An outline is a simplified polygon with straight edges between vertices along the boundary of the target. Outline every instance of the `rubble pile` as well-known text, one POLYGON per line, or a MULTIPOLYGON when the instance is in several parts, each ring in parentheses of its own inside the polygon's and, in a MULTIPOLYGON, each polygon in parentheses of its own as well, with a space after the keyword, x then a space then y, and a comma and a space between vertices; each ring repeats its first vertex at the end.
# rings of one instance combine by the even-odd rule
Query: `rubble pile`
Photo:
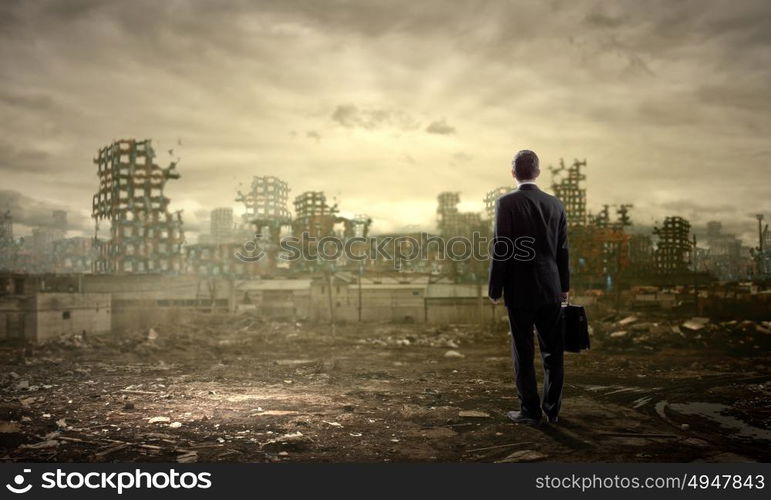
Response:
POLYGON ((642 319, 634 314, 617 319, 608 317, 592 322, 592 335, 605 347, 654 349, 666 347, 708 347, 745 349, 765 353, 771 346, 771 321, 713 321, 707 317, 694 317, 686 319, 658 318, 653 321, 642 319))
POLYGON ((444 327, 429 327, 424 329, 425 334, 416 335, 414 329, 407 328, 391 325, 384 325, 375 328, 371 336, 359 339, 356 343, 368 345, 386 347, 406 347, 410 346, 431 347, 442 347, 453 350, 459 349, 461 345, 490 337, 491 333, 481 329, 477 326, 467 325, 451 325, 444 327))

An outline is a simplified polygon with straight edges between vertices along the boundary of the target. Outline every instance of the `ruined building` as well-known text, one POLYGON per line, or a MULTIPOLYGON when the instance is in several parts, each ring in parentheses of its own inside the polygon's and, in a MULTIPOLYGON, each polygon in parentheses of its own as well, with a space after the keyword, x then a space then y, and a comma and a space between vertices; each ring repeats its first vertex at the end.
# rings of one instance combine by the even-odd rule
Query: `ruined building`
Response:
POLYGON ((502 186, 487 192, 483 200, 485 207, 485 213, 488 219, 494 219, 495 215, 496 202, 499 197, 511 191, 514 188, 507 186, 502 186))
POLYGON ((720 280, 725 281, 732 281, 748 279, 751 275, 752 262, 750 256, 749 249, 743 246, 740 239, 733 234, 725 233, 720 222, 716 221, 708 221, 707 226, 706 243, 708 247, 703 256, 699 256, 698 268, 710 273, 720 280))
POLYGON ((460 236, 470 236, 473 231, 481 229, 481 214, 473 212, 460 212, 458 208, 460 201, 459 193, 455 192, 443 192, 438 195, 437 218, 437 227, 440 234, 445 237, 460 236))
POLYGON ((130 139, 117 141, 99 150, 98 155, 94 160, 99 178, 99 188, 93 199, 92 216, 95 220, 98 254, 94 264, 94 272, 119 274, 134 273, 175 273, 181 270, 181 246, 184 241, 181 211, 169 212, 169 199, 164 194, 165 183, 170 179, 179 179, 175 161, 163 169, 154 162, 155 154, 150 139, 141 141, 130 139), (98 241, 100 221, 107 221, 110 225, 109 241, 98 241))
POLYGON ((219 208, 216 208, 210 212, 210 234, 213 242, 217 243, 224 242, 231 242, 234 236, 234 220, 233 209, 228 207, 223 207, 219 208))
POLYGON ((13 220, 10 211, 8 210, 0 215, 0 270, 12 270, 15 266, 16 255, 18 248, 17 244, 14 238, 13 227, 13 220))
POLYGON ((771 232, 769 232, 768 224, 763 225, 764 216, 757 213, 756 218, 758 225, 758 245, 750 250, 753 259, 755 263, 755 275, 757 279, 764 280, 771 278, 771 232))
POLYGON ((241 237, 253 240, 259 235, 259 247, 266 251, 267 259, 259 263, 269 271, 275 270, 277 263, 278 247, 282 231, 290 227, 292 219, 287 206, 290 189, 287 182, 275 176, 254 176, 248 192, 244 193, 239 190, 236 200, 244 205, 245 211, 242 216, 241 237))
MULTIPOLYGON (((465 248, 459 248, 452 242, 459 237, 469 238, 473 244, 475 243, 473 235, 475 232, 482 236, 489 236, 492 228, 488 221, 483 223, 481 213, 471 212, 461 212, 458 207, 460 200, 459 192, 443 192, 438 195, 437 216, 437 228, 439 233, 445 240, 445 247, 441 250, 440 255, 445 255, 450 252, 457 258, 442 258, 440 274, 455 282, 477 282, 482 279, 487 263, 483 260, 470 258, 475 250, 468 246, 462 244, 458 245, 465 248), (457 257, 465 252, 469 255, 460 261, 457 257)), ((483 255, 487 254, 487 247, 475 251, 483 255)))
POLYGON ((586 188, 581 183, 587 178, 581 169, 587 165, 587 160, 581 161, 575 159, 571 166, 566 167, 563 159, 560 159, 560 166, 555 168, 550 166, 549 169, 552 175, 552 186, 553 194, 561 200, 565 208, 568 226, 582 225, 586 224, 587 220, 586 193, 586 188))
POLYGON ((692 242, 690 238, 690 223, 684 218, 677 216, 667 216, 660 227, 654 227, 653 234, 659 237, 654 254, 655 267, 658 274, 667 275, 682 274, 688 271, 690 263, 690 255, 692 248, 692 242))
POLYGON ((83 237, 71 237, 53 242, 53 249, 54 263, 53 272, 60 273, 91 273, 94 262, 94 239, 83 237))
POLYGON ((252 226, 257 230, 266 229, 272 234, 279 233, 282 227, 287 226, 291 223, 291 215, 287 207, 289 191, 288 183, 275 176, 254 176, 248 193, 239 192, 236 201, 243 203, 245 211, 242 217, 245 225, 252 226))

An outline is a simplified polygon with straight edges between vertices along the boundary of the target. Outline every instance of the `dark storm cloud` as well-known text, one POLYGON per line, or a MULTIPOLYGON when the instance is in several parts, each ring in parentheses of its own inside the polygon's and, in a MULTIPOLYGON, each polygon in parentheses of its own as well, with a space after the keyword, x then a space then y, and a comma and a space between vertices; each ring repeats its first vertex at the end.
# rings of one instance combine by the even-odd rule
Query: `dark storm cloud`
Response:
POLYGON ((442 119, 431 122, 425 129, 427 133, 434 134, 445 135, 457 133, 455 127, 451 126, 447 123, 445 119, 442 119))
POLYGON ((376 109, 378 108, 363 109, 351 104, 337 106, 331 116, 332 120, 347 128, 360 128, 371 130, 386 127, 394 127, 404 130, 410 130, 417 127, 416 120, 406 113, 402 111, 389 109, 376 109))
MULTIPOLYGON (((0 212, 4 213, 9 210, 15 224, 16 223, 32 227, 41 226, 50 226, 52 223, 52 214, 54 210, 67 210, 67 207, 35 199, 13 190, 0 190, 0 212)), ((68 212, 68 227, 65 229, 74 229, 81 230, 93 227, 88 218, 76 213, 68 212)))
POLYGON ((51 172, 55 170, 49 163, 50 158, 50 154, 46 152, 33 147, 19 146, 15 145, 0 138, 0 172, 7 171, 14 171, 23 170, 32 173, 42 173, 51 172))
POLYGON ((624 17, 616 16, 611 16, 599 11, 593 11, 585 16, 584 21, 589 27, 604 28, 616 28, 623 25, 625 21, 624 17))
POLYGON ((472 156, 464 152, 456 152, 451 156, 451 160, 450 165, 457 165, 470 162, 473 158, 472 156))
POLYGON ((0 105, 4 105, 33 110, 39 110, 43 111, 50 110, 55 106, 55 101, 51 96, 41 93, 35 92, 21 91, 10 89, 0 89, 0 105))
POLYGON ((680 200, 662 203, 661 207, 676 213, 700 214, 707 216, 717 214, 736 213, 740 209, 736 206, 723 203, 713 204, 688 200, 680 200))

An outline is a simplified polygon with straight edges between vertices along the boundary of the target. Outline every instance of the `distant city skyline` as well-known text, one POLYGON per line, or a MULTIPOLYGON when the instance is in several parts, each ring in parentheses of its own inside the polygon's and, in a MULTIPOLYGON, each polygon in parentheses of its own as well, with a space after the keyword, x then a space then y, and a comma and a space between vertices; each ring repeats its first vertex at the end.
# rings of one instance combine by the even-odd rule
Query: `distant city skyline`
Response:
POLYGON ((405 226, 435 229, 436 196, 443 191, 460 191, 462 211, 484 211, 483 196, 492 188, 513 184, 509 172, 510 157, 521 148, 535 149, 542 161, 542 187, 551 184, 546 165, 587 158, 588 207, 595 212, 604 204, 633 203, 632 222, 648 228, 668 214, 686 217, 698 232, 711 220, 721 221, 725 232, 737 233, 746 245, 756 245, 756 212, 771 218, 767 162, 771 132, 771 3, 760 1, 612 2, 554 2, 437 2, 343 2, 311 4, 287 1, 214 4, 186 2, 2 2, 0 14, 0 210, 17 207, 15 235, 24 237, 54 209, 67 209, 71 226, 86 235, 92 234, 91 197, 97 189, 96 166, 91 162, 98 149, 120 138, 153 139, 160 165, 180 156, 180 179, 166 186, 172 210, 183 209, 186 230, 191 236, 208 231, 208 212, 215 207, 234 207, 236 220, 242 209, 234 200, 239 184, 248 185, 253 175, 276 175, 290 183, 290 200, 305 190, 325 191, 344 213, 368 213, 374 233, 397 231, 405 226))

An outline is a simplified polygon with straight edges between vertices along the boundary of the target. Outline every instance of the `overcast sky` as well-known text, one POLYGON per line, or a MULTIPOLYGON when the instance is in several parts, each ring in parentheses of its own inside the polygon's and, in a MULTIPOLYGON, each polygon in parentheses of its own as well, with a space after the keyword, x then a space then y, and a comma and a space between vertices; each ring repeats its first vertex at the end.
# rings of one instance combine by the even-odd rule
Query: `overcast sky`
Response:
MULTIPOLYGON (((119 138, 153 138, 162 165, 178 154, 180 178, 166 186, 174 209, 181 209, 190 235, 201 228, 207 211, 218 206, 231 206, 240 182, 247 186, 253 175, 276 175, 290 182, 291 198, 306 190, 322 190, 337 200, 343 213, 369 213, 377 233, 408 227, 435 228, 436 195, 443 190, 460 191, 465 210, 482 210, 482 197, 493 187, 510 184, 511 155, 523 147, 537 151, 544 166, 586 157, 589 207, 595 210, 603 203, 634 202, 633 221, 648 226, 668 214, 685 216, 698 226, 715 218, 754 244, 755 212, 771 216, 769 177, 771 119, 771 1, 621 1, 298 1, 282 0, 258 2, 119 1, 0 1, 0 208, 12 207, 19 222, 29 225, 47 219, 50 208, 67 208, 74 228, 90 231, 91 198, 98 184, 93 161, 97 149, 119 138)), ((548 187, 550 174, 544 171, 541 185, 548 187)))

